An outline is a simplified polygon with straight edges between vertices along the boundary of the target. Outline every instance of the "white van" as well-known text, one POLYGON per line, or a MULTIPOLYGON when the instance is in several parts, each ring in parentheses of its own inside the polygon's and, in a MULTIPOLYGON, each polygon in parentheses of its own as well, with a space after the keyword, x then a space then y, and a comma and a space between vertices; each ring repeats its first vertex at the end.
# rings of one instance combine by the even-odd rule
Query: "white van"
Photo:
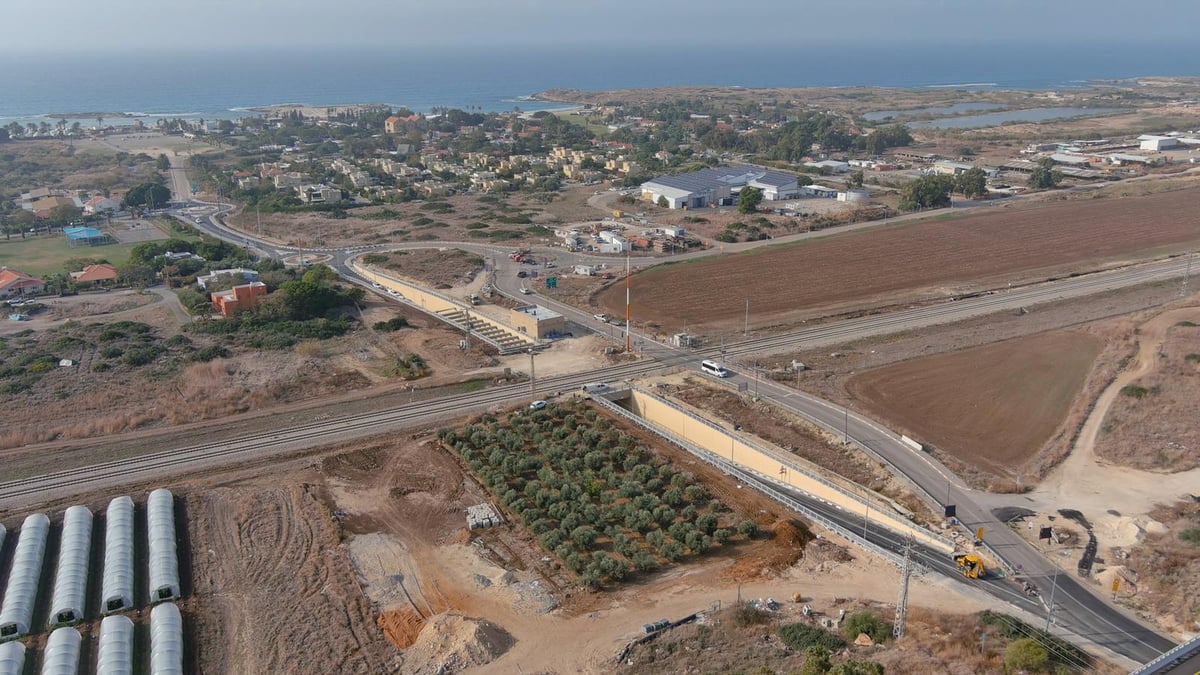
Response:
POLYGON ((710 360, 704 360, 701 364, 701 370, 705 373, 721 378, 729 377, 732 373, 724 367, 721 363, 710 360))

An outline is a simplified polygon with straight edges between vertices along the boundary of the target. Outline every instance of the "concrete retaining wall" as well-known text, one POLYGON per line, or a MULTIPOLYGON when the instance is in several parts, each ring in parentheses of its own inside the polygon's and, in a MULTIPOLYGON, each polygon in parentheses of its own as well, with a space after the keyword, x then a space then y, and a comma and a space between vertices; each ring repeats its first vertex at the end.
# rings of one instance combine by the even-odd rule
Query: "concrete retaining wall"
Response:
POLYGON ((537 345, 537 339, 514 328, 473 310, 471 306, 459 303, 447 297, 416 285, 373 271, 362 265, 356 259, 349 262, 349 266, 358 274, 372 282, 380 284, 383 288, 395 291, 411 304, 427 312, 434 314, 443 314, 457 312, 469 313, 473 324, 486 324, 531 345, 537 345))
POLYGON ((630 408, 647 421, 705 450, 746 469, 771 477, 794 488, 852 513, 861 513, 872 521, 904 535, 911 535, 915 541, 949 553, 953 552, 954 546, 950 541, 890 512, 871 507, 870 502, 810 472, 783 451, 753 444, 645 390, 636 387, 631 391, 630 408))

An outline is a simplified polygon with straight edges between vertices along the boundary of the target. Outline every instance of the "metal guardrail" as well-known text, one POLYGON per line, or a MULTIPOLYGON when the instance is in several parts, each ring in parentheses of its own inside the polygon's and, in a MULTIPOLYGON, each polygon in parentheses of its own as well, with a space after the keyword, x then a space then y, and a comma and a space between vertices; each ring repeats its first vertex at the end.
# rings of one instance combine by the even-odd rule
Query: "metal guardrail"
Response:
MULTIPOLYGON (((811 479, 866 507, 871 506, 871 502, 856 494, 782 457, 775 452, 739 435, 730 434, 727 430, 708 420, 693 414, 675 403, 657 396, 642 387, 634 386, 630 388, 651 397, 683 415, 710 428, 719 433, 735 437, 740 442, 766 456, 772 457, 788 464, 789 468, 811 479)), ((879 510, 878 515, 883 519, 898 523, 905 529, 917 527, 915 523, 907 520, 902 520, 887 511, 879 510)), ((925 531, 926 535, 939 542, 951 550, 955 548, 954 543, 932 532, 925 531)), ((773 483, 779 482, 772 478, 773 483)))
POLYGON ((1131 675, 1150 675, 1167 672, 1189 659, 1200 653, 1200 635, 1175 647, 1131 672, 1131 675))
POLYGON ((903 560, 900 556, 871 542, 860 535, 826 518, 802 503, 773 488, 765 483, 778 483, 775 479, 742 468, 727 461, 715 454, 693 444, 604 398, 592 397, 594 401, 613 412, 662 437, 704 461, 737 478, 809 519, 830 530, 864 549, 882 556, 898 566, 902 566, 903 560))

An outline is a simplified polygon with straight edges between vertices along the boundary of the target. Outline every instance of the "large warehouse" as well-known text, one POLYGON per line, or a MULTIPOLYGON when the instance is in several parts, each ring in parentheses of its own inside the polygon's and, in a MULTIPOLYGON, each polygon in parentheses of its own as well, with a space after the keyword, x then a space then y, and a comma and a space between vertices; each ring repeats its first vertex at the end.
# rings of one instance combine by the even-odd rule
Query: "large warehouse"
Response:
POLYGON ((734 193, 745 187, 754 187, 762 190, 764 200, 792 199, 798 196, 798 179, 795 175, 749 166, 708 168, 685 174, 659 176, 641 185, 642 199, 655 203, 665 200, 666 206, 672 209, 687 208, 691 209, 734 204, 734 193))

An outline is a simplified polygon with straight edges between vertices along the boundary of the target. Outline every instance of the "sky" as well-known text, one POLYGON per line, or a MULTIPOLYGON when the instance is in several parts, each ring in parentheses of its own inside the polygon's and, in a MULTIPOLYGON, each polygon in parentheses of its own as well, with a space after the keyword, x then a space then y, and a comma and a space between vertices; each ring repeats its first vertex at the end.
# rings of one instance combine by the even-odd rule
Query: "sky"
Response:
POLYGON ((450 47, 469 48, 496 45, 546 46, 583 45, 733 45, 775 43, 820 44, 904 43, 938 41, 962 46, 1040 42, 1091 43, 1114 40, 1169 48, 1170 40, 1194 40, 1193 27, 1200 24, 1200 3, 1193 0, 994 0, 757 0, 748 3, 723 0, 118 0, 6 0, 0 32, 0 51, 42 55, 143 50, 238 51, 250 48, 450 47), (22 25, 39 26, 39 30, 22 30, 22 25))

